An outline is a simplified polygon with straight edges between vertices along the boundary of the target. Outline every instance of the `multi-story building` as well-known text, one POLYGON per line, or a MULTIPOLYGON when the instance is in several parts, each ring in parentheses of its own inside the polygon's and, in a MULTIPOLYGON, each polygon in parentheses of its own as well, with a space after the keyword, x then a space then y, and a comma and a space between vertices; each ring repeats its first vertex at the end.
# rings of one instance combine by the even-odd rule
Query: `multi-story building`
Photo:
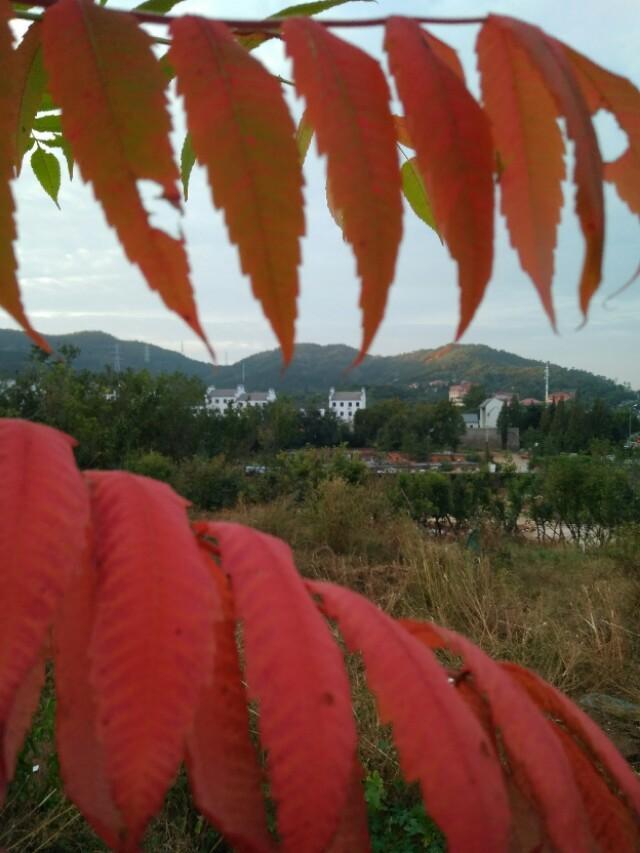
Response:
POLYGON ((464 403, 464 399, 469 392, 473 388, 473 383, 465 381, 449 386, 449 401, 455 405, 462 406, 464 403))
POLYGON ((257 406, 261 407, 273 402, 278 398, 273 388, 266 391, 246 392, 244 385, 239 385, 234 389, 218 389, 213 386, 208 387, 206 392, 205 405, 207 409, 217 411, 223 414, 231 407, 240 408, 253 407, 257 406))
POLYGON ((333 388, 330 388, 328 406, 329 411, 334 413, 340 420, 352 424, 357 411, 366 409, 366 392, 365 388, 355 392, 349 391, 337 391, 333 388))

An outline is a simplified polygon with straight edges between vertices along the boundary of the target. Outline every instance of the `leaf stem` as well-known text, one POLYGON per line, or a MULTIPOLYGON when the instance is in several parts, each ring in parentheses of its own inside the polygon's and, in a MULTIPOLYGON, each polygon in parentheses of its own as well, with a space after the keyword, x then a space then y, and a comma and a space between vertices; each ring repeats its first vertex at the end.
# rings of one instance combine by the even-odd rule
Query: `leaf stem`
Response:
MULTIPOLYGON (((209 18, 230 27, 229 28, 239 33, 263 34, 272 35, 278 31, 285 18, 251 19, 233 19, 209 18)), ((386 17, 357 19, 315 19, 319 23, 329 28, 356 28, 379 27, 384 26, 387 21, 386 17)), ((477 25, 486 22, 486 16, 479 17, 413 17, 412 19, 419 23, 437 25, 477 25)), ((177 16, 171 16, 132 10, 127 12, 143 23, 167 25, 177 16)), ((56 0, 33 0, 30 5, 45 8, 52 6, 56 0)), ((31 19, 31 13, 13 11, 13 17, 31 19)))

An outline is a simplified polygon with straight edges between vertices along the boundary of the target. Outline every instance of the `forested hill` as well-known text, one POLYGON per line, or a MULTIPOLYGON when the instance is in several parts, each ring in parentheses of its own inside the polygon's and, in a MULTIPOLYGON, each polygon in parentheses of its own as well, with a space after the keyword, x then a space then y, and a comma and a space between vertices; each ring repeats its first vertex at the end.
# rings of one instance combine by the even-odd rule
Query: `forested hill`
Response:
MULTIPOLYGON (((523 397, 542 398, 544 393, 544 363, 481 345, 456 345, 440 357, 431 357, 434 351, 424 350, 393 356, 368 356, 358 368, 349 369, 357 354, 356 349, 343 345, 298 344, 292 364, 283 373, 280 350, 272 350, 251 356, 233 365, 216 367, 187 357, 177 352, 142 342, 122 340, 101 332, 82 332, 66 335, 51 335, 47 338, 56 350, 66 343, 81 350, 74 363, 76 368, 98 371, 108 366, 114 367, 118 357, 121 370, 148 368, 152 373, 179 372, 201 378, 205 383, 223 387, 234 386, 244 380, 248 391, 274 387, 278 392, 301 396, 325 395, 329 387, 348 389, 363 385, 373 390, 377 398, 395 396, 419 399, 439 392, 428 384, 438 379, 448 383, 466 380, 484 385, 488 391, 513 391, 523 397)), ((585 371, 551 365, 551 390, 577 390, 586 401, 601 398, 613 403, 629 398, 629 390, 611 380, 585 371)), ((30 341, 22 332, 0 329, 0 376, 12 377, 27 364, 31 350, 30 341)))

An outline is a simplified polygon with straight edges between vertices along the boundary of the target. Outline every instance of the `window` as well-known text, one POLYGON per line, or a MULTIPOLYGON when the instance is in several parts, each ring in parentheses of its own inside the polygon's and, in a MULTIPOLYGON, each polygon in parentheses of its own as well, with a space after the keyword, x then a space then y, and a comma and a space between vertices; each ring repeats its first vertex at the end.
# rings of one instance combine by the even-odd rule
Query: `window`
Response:
POLYGON ((356 408, 360 406, 360 403, 358 402, 355 403, 356 408))
POLYGON ((352 406, 352 404, 351 400, 348 404, 349 408, 353 407, 352 406))

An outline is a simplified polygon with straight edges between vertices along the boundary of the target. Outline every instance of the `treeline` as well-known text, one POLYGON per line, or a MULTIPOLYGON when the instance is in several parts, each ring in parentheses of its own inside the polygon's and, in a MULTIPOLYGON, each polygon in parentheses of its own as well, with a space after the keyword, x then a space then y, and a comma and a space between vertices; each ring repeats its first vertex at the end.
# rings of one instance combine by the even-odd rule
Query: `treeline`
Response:
POLYGON ((399 451, 405 453, 418 461, 426 460, 431 452, 442 449, 457 449, 461 442, 465 432, 465 425, 459 408, 444 400, 433 403, 417 403, 413 404, 397 399, 382 401, 356 413, 351 444, 356 447, 375 447, 384 451, 399 451))
POLYGON ((596 445, 620 446, 630 433, 640 429, 640 418, 628 408, 612 408, 601 400, 596 400, 589 406, 585 405, 578 399, 545 406, 523 406, 515 399, 502 408, 497 425, 505 437, 508 427, 517 427, 520 431, 521 447, 534 450, 541 455, 553 455, 565 452, 577 453, 588 452, 596 445))

